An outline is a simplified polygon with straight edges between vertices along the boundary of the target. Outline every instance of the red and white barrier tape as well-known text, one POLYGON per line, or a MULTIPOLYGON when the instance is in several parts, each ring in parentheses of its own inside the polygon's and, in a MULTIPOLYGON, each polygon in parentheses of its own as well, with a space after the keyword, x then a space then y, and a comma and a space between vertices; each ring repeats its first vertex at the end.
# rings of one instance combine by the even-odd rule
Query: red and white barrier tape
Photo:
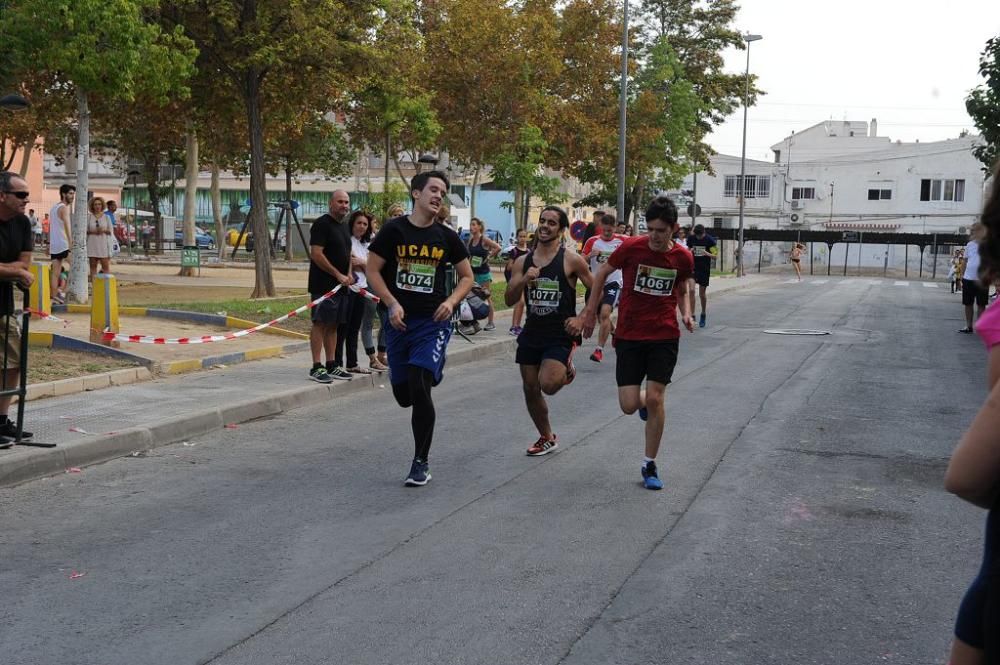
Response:
POLYGON ((42 319, 63 323, 68 326, 71 322, 67 320, 59 318, 53 315, 44 313, 44 312, 28 308, 29 309, 19 310, 14 312, 14 316, 19 316, 26 312, 32 317, 36 317, 42 319))
MULTIPOLYGON (((315 306, 334 295, 343 286, 339 285, 333 289, 315 300, 273 320, 248 329, 222 334, 197 337, 173 338, 164 338, 145 335, 130 335, 108 332, 103 333, 102 340, 107 341, 113 341, 131 343, 156 344, 198 344, 225 341, 241 338, 285 321, 315 306)), ((378 302, 378 297, 363 288, 351 286, 351 290, 368 299, 378 302)))

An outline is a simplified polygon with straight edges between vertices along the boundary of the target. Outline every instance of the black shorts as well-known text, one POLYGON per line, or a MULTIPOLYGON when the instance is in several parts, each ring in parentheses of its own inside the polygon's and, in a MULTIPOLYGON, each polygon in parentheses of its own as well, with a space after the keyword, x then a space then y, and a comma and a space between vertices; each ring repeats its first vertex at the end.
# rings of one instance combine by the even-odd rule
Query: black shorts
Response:
POLYGON ((601 303, 602 306, 607 305, 611 307, 615 307, 618 301, 619 293, 622 287, 616 282, 606 283, 603 289, 603 293, 601 303))
POLYGON ((560 339, 531 338, 523 333, 518 337, 518 345, 515 358, 516 364, 523 365, 540 366, 544 360, 555 360, 567 366, 575 343, 573 339, 568 337, 560 339))
POLYGON ((67 258, 70 254, 70 250, 66 250, 57 254, 51 254, 50 257, 51 260, 63 260, 67 258))
POLYGON ((962 279, 962 301, 963 305, 970 306, 974 303, 981 308, 985 308, 988 303, 988 287, 984 288, 978 280, 972 280, 962 279))
POLYGON ((695 282, 699 285, 705 287, 709 287, 710 277, 710 268, 701 268, 695 267, 693 275, 695 282))
MULTIPOLYGON (((311 309, 311 322, 323 324, 344 324, 349 322, 352 305, 349 291, 342 289, 311 309)), ((311 301, 318 298, 323 294, 311 294, 311 301)))
POLYGON ((665 385, 671 382, 678 355, 679 339, 656 341, 634 341, 615 339, 614 344, 617 358, 616 371, 616 380, 619 387, 641 385, 644 379, 665 385))

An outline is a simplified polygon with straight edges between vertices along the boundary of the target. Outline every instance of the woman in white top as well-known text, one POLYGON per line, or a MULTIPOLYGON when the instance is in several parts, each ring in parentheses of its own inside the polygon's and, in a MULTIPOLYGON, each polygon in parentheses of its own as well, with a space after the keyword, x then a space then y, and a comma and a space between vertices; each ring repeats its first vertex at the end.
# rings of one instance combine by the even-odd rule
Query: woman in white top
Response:
MULTIPOLYGON (((337 360, 341 358, 340 349, 342 342, 346 349, 346 370, 351 373, 360 374, 368 374, 385 371, 387 367, 378 361, 372 337, 372 324, 376 310, 376 304, 368 298, 354 293, 350 316, 344 341, 338 340, 337 360), (358 337, 360 332, 369 361, 369 368, 362 368, 358 362, 358 337)), ((364 210, 357 210, 350 215, 347 221, 352 240, 351 261, 357 287, 367 289, 365 271, 368 255, 368 247, 372 234, 372 217, 364 210)))
POLYGON ((89 259, 91 282, 97 273, 98 265, 103 273, 108 274, 110 270, 110 241, 112 230, 110 220, 104 213, 106 205, 103 198, 96 196, 90 200, 87 227, 87 255, 89 259))

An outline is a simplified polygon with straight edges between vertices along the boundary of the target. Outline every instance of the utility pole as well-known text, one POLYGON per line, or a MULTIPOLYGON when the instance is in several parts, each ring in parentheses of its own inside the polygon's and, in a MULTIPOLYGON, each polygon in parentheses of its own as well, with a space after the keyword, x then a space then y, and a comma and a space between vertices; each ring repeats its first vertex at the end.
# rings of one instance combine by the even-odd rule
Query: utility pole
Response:
POLYGON ((623 15, 622 62, 619 107, 620 114, 619 123, 619 151, 617 173, 618 186, 617 197, 617 219, 619 223, 624 222, 625 208, 625 186, 626 140, 627 93, 628 59, 628 24, 629 0, 624 0, 623 15))

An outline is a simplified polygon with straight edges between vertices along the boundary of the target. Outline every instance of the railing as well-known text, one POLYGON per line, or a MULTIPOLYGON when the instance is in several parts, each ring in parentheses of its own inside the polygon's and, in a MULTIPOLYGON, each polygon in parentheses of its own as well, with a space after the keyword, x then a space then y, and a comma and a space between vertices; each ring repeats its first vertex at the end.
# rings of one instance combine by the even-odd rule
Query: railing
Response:
POLYGON ((24 414, 27 389, 28 353, 30 310, 30 290, 18 282, 7 280, 0 280, 0 289, 9 290, 10 295, 6 300, 7 311, 0 312, 0 317, 3 321, 3 357, 0 378, 0 397, 17 397, 17 408, 15 422, 15 436, 13 442, 0 443, 0 448, 9 448, 14 445, 22 445, 40 447, 55 447, 56 444, 22 440, 24 429, 24 414), (18 356, 18 386, 11 388, 7 388, 7 377, 11 362, 10 353, 10 334, 19 331, 19 338, 17 342, 18 356), (22 309, 14 311, 15 288, 23 294, 23 304, 22 309))

